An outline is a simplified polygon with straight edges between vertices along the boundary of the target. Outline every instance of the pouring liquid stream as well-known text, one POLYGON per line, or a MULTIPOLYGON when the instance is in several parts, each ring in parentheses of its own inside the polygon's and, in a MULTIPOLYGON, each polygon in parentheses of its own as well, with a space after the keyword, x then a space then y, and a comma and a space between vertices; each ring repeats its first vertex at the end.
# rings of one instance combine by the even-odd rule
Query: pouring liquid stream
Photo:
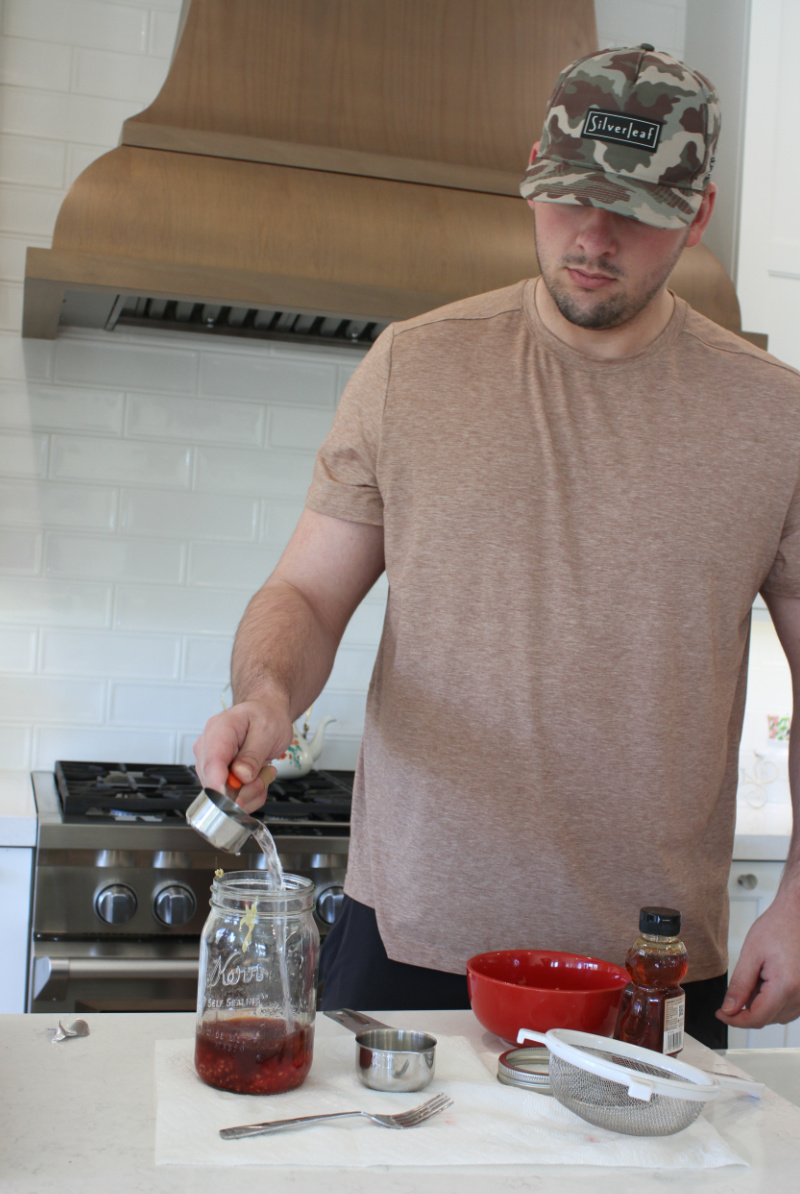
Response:
MULTIPOLYGON (((291 1005, 286 946, 286 919, 282 915, 273 919, 273 933, 275 937, 282 997, 283 1015, 286 1025, 287 1037, 294 1031, 294 1019, 291 1005)), ((266 825, 260 824, 252 832, 252 836, 264 855, 269 886, 280 891, 286 891, 283 869, 274 840, 266 825)), ((243 785, 231 772, 228 779, 228 786, 235 791, 243 785)))

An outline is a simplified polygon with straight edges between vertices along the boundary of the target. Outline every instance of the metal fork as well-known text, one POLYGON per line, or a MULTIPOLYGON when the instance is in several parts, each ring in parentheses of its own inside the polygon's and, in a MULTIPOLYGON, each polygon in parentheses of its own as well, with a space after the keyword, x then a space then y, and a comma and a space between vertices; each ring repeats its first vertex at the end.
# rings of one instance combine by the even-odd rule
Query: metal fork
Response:
POLYGON ((351 1111, 321 1114, 270 1121, 262 1123, 235 1127, 219 1130, 222 1139, 236 1139, 244 1137, 261 1135, 295 1125, 304 1125, 332 1119, 351 1117, 364 1117, 384 1127, 395 1129, 402 1129, 414 1127, 451 1106, 453 1100, 443 1093, 408 1111, 396 1114, 375 1114, 363 1111, 351 1111))

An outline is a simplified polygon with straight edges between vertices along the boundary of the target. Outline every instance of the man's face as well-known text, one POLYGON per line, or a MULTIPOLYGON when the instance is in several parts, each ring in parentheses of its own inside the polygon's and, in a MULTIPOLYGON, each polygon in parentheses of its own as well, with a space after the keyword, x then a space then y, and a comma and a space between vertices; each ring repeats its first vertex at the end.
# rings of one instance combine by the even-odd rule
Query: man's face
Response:
POLYGON ((572 324, 585 328, 604 329, 619 327, 637 316, 661 291, 692 231, 690 227, 678 230, 663 230, 600 208, 534 201, 536 247, 543 282, 562 316, 572 324))

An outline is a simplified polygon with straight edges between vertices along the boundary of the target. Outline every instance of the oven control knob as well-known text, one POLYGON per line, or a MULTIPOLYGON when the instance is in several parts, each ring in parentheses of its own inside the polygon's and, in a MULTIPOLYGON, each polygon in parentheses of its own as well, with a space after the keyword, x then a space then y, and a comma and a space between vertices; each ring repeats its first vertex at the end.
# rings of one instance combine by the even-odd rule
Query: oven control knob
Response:
POLYGON ((112 925, 120 925, 129 922, 133 917, 137 908, 137 899, 133 890, 123 884, 115 884, 101 890, 97 895, 95 901, 95 909, 99 917, 106 923, 112 925))
POLYGON ((343 897, 343 889, 341 885, 335 884, 324 888, 319 894, 316 901, 316 911, 319 918, 324 924, 331 925, 335 922, 343 897))
POLYGON ((163 924, 167 926, 184 926, 193 918, 196 908, 196 902, 193 892, 183 885, 175 884, 164 888, 157 894, 154 906, 155 917, 163 924))

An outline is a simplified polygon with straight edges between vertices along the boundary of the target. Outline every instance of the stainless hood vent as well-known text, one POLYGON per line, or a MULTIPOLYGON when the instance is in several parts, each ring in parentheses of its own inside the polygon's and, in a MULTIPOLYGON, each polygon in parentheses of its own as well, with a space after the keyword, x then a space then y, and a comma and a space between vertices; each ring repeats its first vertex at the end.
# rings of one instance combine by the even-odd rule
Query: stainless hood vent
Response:
MULTIPOLYGON (((278 335, 334 344, 368 344, 383 325, 467 296, 511 284, 537 273, 531 213, 517 190, 555 78, 566 63, 597 48, 594 0, 244 0, 183 0, 176 50, 163 88, 148 109, 124 122, 119 147, 98 158, 78 177, 62 203, 50 249, 27 249, 22 335, 53 339, 62 327, 159 327, 249 337, 278 335)), ((711 252, 700 246, 683 255, 674 286, 707 315, 738 331, 740 323, 733 285, 711 252)))
POLYGON ((301 343, 360 349, 368 349, 388 323, 361 319, 345 319, 270 308, 231 306, 144 296, 102 295, 85 292, 67 291, 60 321, 61 326, 97 327, 109 332, 118 329, 165 330, 238 337, 253 340, 279 340, 289 343, 301 343))

